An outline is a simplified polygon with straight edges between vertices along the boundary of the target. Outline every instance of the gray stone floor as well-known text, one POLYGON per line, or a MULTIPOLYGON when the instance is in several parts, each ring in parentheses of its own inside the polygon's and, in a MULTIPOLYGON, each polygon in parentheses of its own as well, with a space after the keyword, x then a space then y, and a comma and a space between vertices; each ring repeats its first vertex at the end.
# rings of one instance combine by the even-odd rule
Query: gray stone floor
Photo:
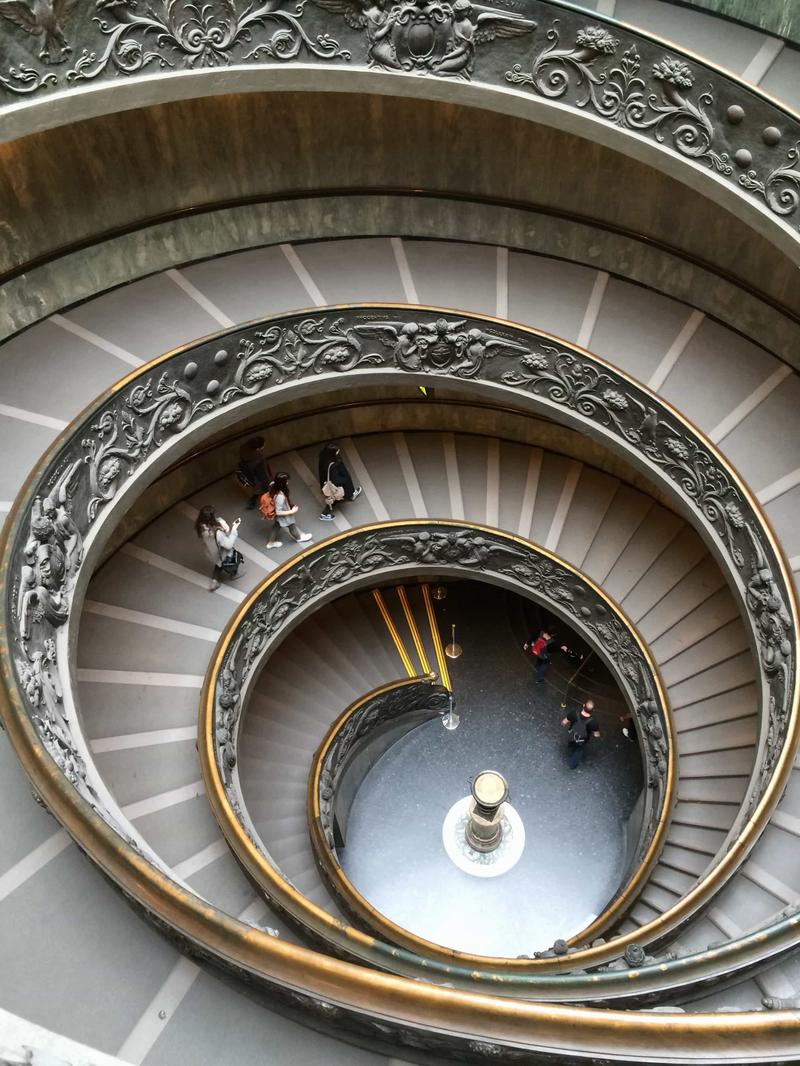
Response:
POLYGON ((346 849, 341 854, 345 870, 361 893, 386 916, 422 937, 456 949, 494 956, 515 956, 548 947, 558 937, 574 934, 602 909, 618 887, 624 860, 624 826, 642 786, 639 750, 620 736, 617 708, 598 706, 602 737, 590 744, 583 766, 574 771, 568 768, 560 698, 551 684, 535 685, 531 659, 522 652, 518 605, 505 593, 490 586, 472 582, 450 585, 448 599, 436 607, 443 634, 454 621, 465 653, 450 667, 461 723, 455 733, 444 730, 437 719, 415 730, 386 753, 365 779, 351 812, 346 849), (510 799, 525 822, 526 851, 514 869, 495 879, 478 879, 458 870, 445 855, 441 837, 442 822, 450 806, 469 791, 470 778, 486 767, 500 770, 510 783, 510 799))

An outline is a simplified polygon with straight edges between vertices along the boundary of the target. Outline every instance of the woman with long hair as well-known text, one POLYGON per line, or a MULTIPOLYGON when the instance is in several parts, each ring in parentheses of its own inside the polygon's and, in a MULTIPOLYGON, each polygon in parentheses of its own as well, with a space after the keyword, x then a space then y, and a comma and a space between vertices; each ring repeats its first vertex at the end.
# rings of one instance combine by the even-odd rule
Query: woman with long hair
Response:
POLYGON ((241 519, 237 518, 231 527, 217 514, 212 506, 206 505, 200 509, 195 525, 196 534, 201 541, 213 568, 209 590, 214 591, 219 588, 221 578, 226 575, 233 580, 239 577, 242 564, 241 553, 235 549, 241 519))
POLYGON ((319 455, 318 464, 318 476, 320 485, 326 505, 319 518, 324 521, 332 521, 334 517, 334 506, 340 500, 350 501, 355 499, 360 495, 362 490, 360 486, 356 487, 342 457, 340 447, 334 443, 329 443, 324 446, 319 455))
MULTIPOLYGON (((312 539, 311 534, 300 531, 295 522, 295 516, 299 509, 298 505, 293 505, 289 495, 289 475, 284 472, 278 472, 269 490, 274 502, 275 517, 279 531, 284 531, 297 542, 305 542, 312 539)), ((277 531, 274 526, 266 547, 273 548, 281 546, 282 542, 276 538, 277 531)))

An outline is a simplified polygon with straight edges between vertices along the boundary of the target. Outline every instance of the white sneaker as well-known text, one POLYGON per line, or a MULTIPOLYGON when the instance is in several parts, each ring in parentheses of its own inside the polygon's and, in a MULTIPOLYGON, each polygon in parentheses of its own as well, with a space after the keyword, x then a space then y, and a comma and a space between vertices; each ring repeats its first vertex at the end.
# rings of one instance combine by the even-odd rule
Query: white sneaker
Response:
POLYGON ((363 487, 359 486, 354 489, 352 496, 349 498, 354 501, 362 492, 362 488, 363 487))
POLYGON ((220 586, 220 582, 213 578, 209 586, 209 591, 213 592, 217 590, 220 586))
POLYGON ((283 546, 283 542, 279 541, 274 541, 266 544, 266 549, 271 549, 281 547, 283 546))
POLYGON ((312 535, 309 533, 302 533, 299 538, 299 542, 306 542, 312 540, 312 535))

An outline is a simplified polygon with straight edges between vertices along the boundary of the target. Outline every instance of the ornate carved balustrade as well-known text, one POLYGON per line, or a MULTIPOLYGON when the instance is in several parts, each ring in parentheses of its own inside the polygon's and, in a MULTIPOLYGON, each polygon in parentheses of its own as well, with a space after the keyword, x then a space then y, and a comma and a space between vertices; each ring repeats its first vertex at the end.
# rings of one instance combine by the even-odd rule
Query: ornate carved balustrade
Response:
MULTIPOLYGON (((462 88, 465 82, 489 89, 484 105, 573 127, 588 139, 598 138, 669 167, 669 160, 708 173, 722 189, 755 207, 797 241, 800 224, 800 118, 736 78, 649 35, 550 0, 498 0, 498 7, 474 7, 466 0, 279 0, 274 2, 159 0, 144 6, 133 0, 77 0, 59 5, 17 0, 0 6, 0 28, 4 46, 0 82, 0 101, 14 118, 5 137, 26 133, 26 108, 31 129, 104 111, 190 95, 270 87, 371 91, 481 102, 462 88), (426 78, 425 88, 403 86, 407 77, 426 78), (253 77, 255 71, 276 73, 274 83, 253 77), (68 111, 60 101, 65 95, 71 97, 68 111)), ((687 167, 670 168, 680 177, 687 167)))
MULTIPOLYGON (((301 553, 253 592, 226 629, 206 681, 198 731, 200 754, 207 794, 216 817, 237 858, 286 918, 315 933, 338 953, 355 955, 388 966, 371 938, 361 938, 294 891, 274 865, 249 816, 238 776, 238 740, 250 689, 272 650, 302 618, 331 599, 379 580, 403 581, 419 575, 472 577, 497 583, 546 606, 548 613, 562 617, 591 645, 613 673, 638 724, 645 784, 642 820, 632 860, 616 897, 596 920, 574 939, 585 944, 621 917, 640 891, 663 843, 674 788, 674 744, 670 715, 655 667, 630 622, 597 586, 562 560, 518 537, 466 523, 416 520, 383 523, 340 535, 301 553)), ((329 806, 335 783, 335 768, 346 755, 350 741, 378 717, 394 714, 394 703, 413 705, 421 697, 414 687, 385 692, 350 709, 325 739, 325 758, 312 769, 313 824, 319 844, 331 831, 329 806)), ((346 909, 419 956, 420 972, 430 974, 431 957, 461 968, 473 981, 476 970, 519 973, 540 967, 540 961, 505 960, 501 967, 492 960, 453 951, 421 940, 377 914, 330 864, 322 863, 346 909)))
MULTIPOLYGON (((503 323, 423 308, 370 306, 287 315, 218 336, 169 354, 136 371, 100 398, 54 443, 24 487, 3 531, 2 566, 8 577, 2 611, 3 719, 36 792, 86 851, 158 924, 170 928, 186 947, 340 1026, 374 1033, 366 1014, 380 1014, 384 1035, 468 1054, 470 1039, 500 1047, 520 1041, 558 1055, 558 1046, 613 1051, 623 1030, 628 1048, 673 1047, 671 1030, 644 1015, 581 1012, 582 1025, 576 1028, 574 1011, 481 997, 373 973, 282 943, 211 908, 171 877, 136 834, 104 787, 83 738, 71 683, 76 624, 86 582, 114 525, 139 493, 207 433, 224 428, 278 398, 306 395, 349 380, 390 388, 393 382, 451 381, 475 396, 501 396, 504 404, 567 423, 619 450, 656 481, 707 539, 739 598, 759 664, 762 722, 757 766, 743 811, 714 870, 671 910, 637 934, 636 941, 654 940, 685 922, 736 869, 762 830, 788 778, 797 741, 797 611, 787 569, 753 498, 713 446, 657 397, 591 355, 553 337, 503 323)), ((527 977, 537 998, 634 998, 652 991, 709 980, 796 946, 800 917, 794 913, 751 936, 679 960, 651 963, 629 936, 587 953, 584 965, 601 966, 626 950, 624 969, 566 974, 575 960, 544 960, 541 975, 527 977)), ((758 1018, 726 1016, 718 1025, 737 1041, 743 1058, 757 1055, 758 1018)), ((681 1019, 682 1033, 712 1054, 718 1034, 707 1020, 681 1019)), ((772 1050, 794 1037, 797 1018, 770 1015, 772 1050)), ((481 987, 492 993, 504 991, 501 977, 481 987)))
POLYGON ((385 751, 413 728, 445 713, 450 706, 450 694, 444 686, 436 684, 436 674, 425 677, 406 679, 380 686, 353 704, 332 724, 314 757, 309 775, 307 812, 310 830, 318 859, 336 854, 338 838, 344 839, 346 831, 343 823, 348 819, 350 806, 368 771, 385 751))

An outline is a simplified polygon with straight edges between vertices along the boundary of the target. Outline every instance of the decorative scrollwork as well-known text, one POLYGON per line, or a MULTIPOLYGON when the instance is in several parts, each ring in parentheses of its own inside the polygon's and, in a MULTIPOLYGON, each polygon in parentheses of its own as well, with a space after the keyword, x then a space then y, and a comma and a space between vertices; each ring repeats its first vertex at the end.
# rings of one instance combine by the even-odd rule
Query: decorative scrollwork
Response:
POLYGON ((176 380, 170 381, 166 372, 154 383, 151 379, 133 387, 119 405, 104 411, 98 421, 90 426, 94 434, 83 439, 92 492, 86 509, 90 520, 94 519, 101 504, 112 499, 123 476, 169 437, 178 434, 200 414, 213 410, 214 404, 210 396, 194 401, 185 386, 176 380))
POLYGON ((744 513, 747 509, 743 494, 710 452, 675 420, 660 414, 650 397, 621 385, 616 374, 574 354, 543 343, 536 352, 521 357, 517 368, 505 371, 501 378, 504 384, 526 390, 572 410, 600 425, 613 429, 620 439, 636 449, 669 476, 715 528, 730 550, 739 569, 746 567, 740 534, 745 524, 744 513))
POLYGON ((60 88, 168 70, 178 73, 250 63, 265 64, 350 62, 375 70, 529 88, 534 94, 660 144, 684 159, 707 167, 739 193, 753 198, 784 222, 800 214, 799 127, 793 115, 693 57, 665 51, 648 37, 620 25, 586 22, 586 14, 556 6, 549 0, 526 0, 525 14, 473 4, 468 0, 153 0, 144 7, 140 0, 95 0, 91 19, 76 10, 67 31, 80 52, 67 70, 45 72, 34 65, 33 41, 42 41, 38 60, 52 67, 63 63, 73 49, 64 26, 75 0, 0 0, 0 16, 12 21, 24 32, 14 44, 14 62, 1 62, 0 89, 13 97, 33 94, 52 86, 60 88), (783 165, 775 166, 774 149, 784 137, 793 144, 783 165), (549 27, 542 36, 535 37, 542 22, 549 27), (521 41, 533 34, 533 44, 524 48, 521 41))
POLYGON ((306 318, 287 330, 279 327, 256 332, 254 339, 245 341, 236 353, 237 367, 232 384, 223 391, 222 398, 224 403, 261 391, 267 383, 277 385, 307 373, 319 374, 328 371, 346 372, 366 365, 382 363, 383 359, 379 354, 366 352, 356 330, 344 324, 345 320, 341 317, 329 322, 327 317, 306 318))
POLYGON ((242 61, 264 58, 285 61, 296 58, 303 49, 319 59, 350 59, 350 53, 325 32, 312 39, 299 22, 306 0, 298 0, 293 10, 284 10, 273 0, 260 5, 249 3, 239 12, 232 0, 213 0, 201 3, 190 0, 158 0, 142 11, 138 10, 137 0, 97 0, 99 15, 94 20, 108 41, 100 54, 86 49, 66 75, 68 82, 93 80, 109 69, 122 74, 138 73, 148 66, 192 69, 227 65, 235 59, 242 61), (253 42, 254 30, 277 27, 249 51, 243 52, 240 46, 253 42))
POLYGON ((7 91, 16 95, 32 94, 43 88, 57 84, 56 74, 50 73, 44 74, 23 63, 16 67, 11 66, 5 74, 0 73, 0 86, 7 91))
POLYGON ((800 141, 788 150, 786 163, 774 169, 762 181, 754 169, 739 177, 739 185, 762 196, 772 210, 778 215, 787 216, 795 213, 800 205, 800 168, 797 163, 800 158, 800 141))
POLYGON ((589 108, 615 125, 641 133, 652 133, 660 144, 669 135, 674 148, 683 155, 704 162, 718 172, 730 177, 733 172, 728 153, 720 153, 712 148, 717 132, 705 109, 715 102, 711 85, 693 103, 686 94, 694 85, 695 73, 682 59, 666 56, 652 66, 651 77, 662 86, 660 94, 650 90, 641 72, 641 59, 635 43, 630 45, 616 65, 600 60, 615 55, 621 42, 602 26, 586 26, 577 31, 573 48, 560 48, 559 21, 555 19, 547 34, 550 44, 532 60, 530 73, 517 64, 505 74, 510 84, 530 85, 538 93, 552 99, 560 99, 573 89, 572 103, 579 108, 589 108))

